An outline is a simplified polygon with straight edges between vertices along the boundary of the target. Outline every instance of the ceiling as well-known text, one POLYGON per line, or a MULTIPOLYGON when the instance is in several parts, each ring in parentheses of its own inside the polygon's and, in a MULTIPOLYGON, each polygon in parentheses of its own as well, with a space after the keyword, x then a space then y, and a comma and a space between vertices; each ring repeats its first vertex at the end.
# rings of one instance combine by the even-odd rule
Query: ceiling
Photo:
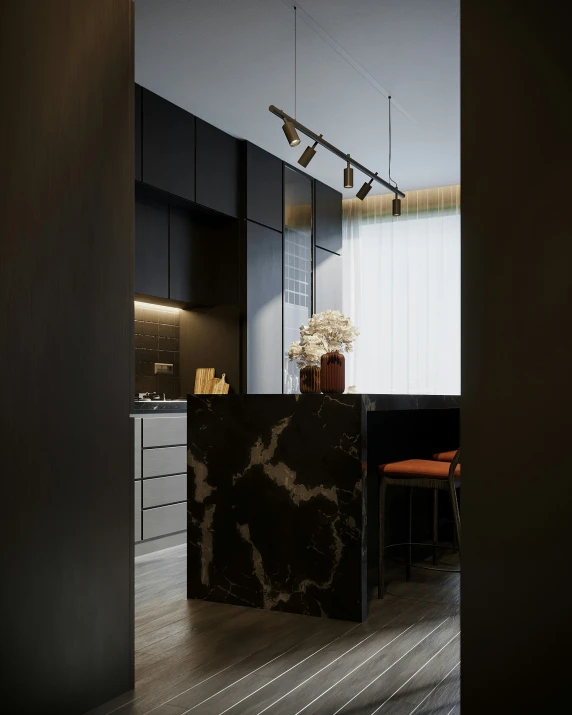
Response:
MULTIPOLYGON (((297 119, 385 179, 388 165, 388 100, 377 89, 387 90, 403 111, 393 108, 392 176, 404 191, 460 183, 459 0, 301 0, 298 13, 297 119), (357 71, 347 60, 357 63, 357 71)), ((292 115, 294 111, 294 15, 290 0, 135 0, 135 81, 236 137, 247 139, 294 165, 307 142, 302 135, 302 147, 290 148, 283 134, 280 120, 267 111, 271 103, 292 115)), ((356 171, 353 190, 342 190, 343 161, 320 148, 307 170, 314 176, 351 197, 363 181, 356 171)), ((372 194, 386 191, 378 184, 372 194)))

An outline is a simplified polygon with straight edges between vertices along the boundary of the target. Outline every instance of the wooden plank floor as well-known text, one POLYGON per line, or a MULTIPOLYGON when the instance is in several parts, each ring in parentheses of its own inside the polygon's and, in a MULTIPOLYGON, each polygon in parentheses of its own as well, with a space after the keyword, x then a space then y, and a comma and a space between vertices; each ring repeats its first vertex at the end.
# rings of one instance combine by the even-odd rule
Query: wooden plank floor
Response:
POLYGON ((93 711, 89 715, 187 715, 263 715, 374 715, 459 715, 460 663, 459 575, 414 569, 411 583, 404 583, 401 567, 390 573, 388 593, 382 601, 372 600, 368 622, 358 624, 186 599, 186 546, 181 546, 136 558, 136 690, 93 711))

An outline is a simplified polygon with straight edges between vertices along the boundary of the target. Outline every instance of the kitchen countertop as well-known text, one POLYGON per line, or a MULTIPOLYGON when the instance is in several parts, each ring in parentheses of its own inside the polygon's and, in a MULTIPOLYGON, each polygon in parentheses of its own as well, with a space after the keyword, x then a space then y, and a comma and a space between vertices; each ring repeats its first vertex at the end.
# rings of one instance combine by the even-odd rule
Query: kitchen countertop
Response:
POLYGON ((187 400, 173 400, 169 401, 157 400, 152 401, 138 401, 133 403, 131 417, 143 415, 148 416, 182 416, 186 415, 187 409, 187 400))

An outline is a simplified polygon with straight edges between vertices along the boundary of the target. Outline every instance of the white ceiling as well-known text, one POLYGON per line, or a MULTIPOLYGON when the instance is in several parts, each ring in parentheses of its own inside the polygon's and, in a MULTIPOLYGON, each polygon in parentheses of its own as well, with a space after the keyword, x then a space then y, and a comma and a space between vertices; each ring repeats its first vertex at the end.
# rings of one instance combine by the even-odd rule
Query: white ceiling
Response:
MULTIPOLYGON (((393 109, 393 146, 392 175, 404 191, 460 183, 459 0, 302 0, 298 17, 298 72, 297 119, 381 176, 387 179, 388 149, 387 100, 331 46, 339 43, 395 100, 409 116, 393 109), (305 11, 335 42, 329 43, 303 21, 305 11)), ((290 0, 136 0, 135 81, 236 137, 247 139, 294 165, 306 143, 294 150, 287 145, 279 119, 268 112, 270 103, 294 114, 293 45, 293 13, 290 0)), ((343 162, 323 149, 317 153, 307 170, 315 177, 344 192, 345 197, 353 196, 363 181, 356 171, 354 190, 342 190, 343 162)))

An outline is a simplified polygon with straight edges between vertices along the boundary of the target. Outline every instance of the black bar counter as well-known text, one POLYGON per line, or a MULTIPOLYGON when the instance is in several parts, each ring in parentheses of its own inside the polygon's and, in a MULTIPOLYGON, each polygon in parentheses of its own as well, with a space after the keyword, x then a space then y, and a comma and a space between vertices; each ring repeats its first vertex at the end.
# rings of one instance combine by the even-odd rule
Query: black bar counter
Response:
POLYGON ((368 542, 374 550, 377 531, 377 465, 382 462, 415 457, 430 457, 433 452, 457 447, 459 438, 459 397, 447 396, 373 395, 188 395, 188 597, 361 622, 367 617, 368 542))

